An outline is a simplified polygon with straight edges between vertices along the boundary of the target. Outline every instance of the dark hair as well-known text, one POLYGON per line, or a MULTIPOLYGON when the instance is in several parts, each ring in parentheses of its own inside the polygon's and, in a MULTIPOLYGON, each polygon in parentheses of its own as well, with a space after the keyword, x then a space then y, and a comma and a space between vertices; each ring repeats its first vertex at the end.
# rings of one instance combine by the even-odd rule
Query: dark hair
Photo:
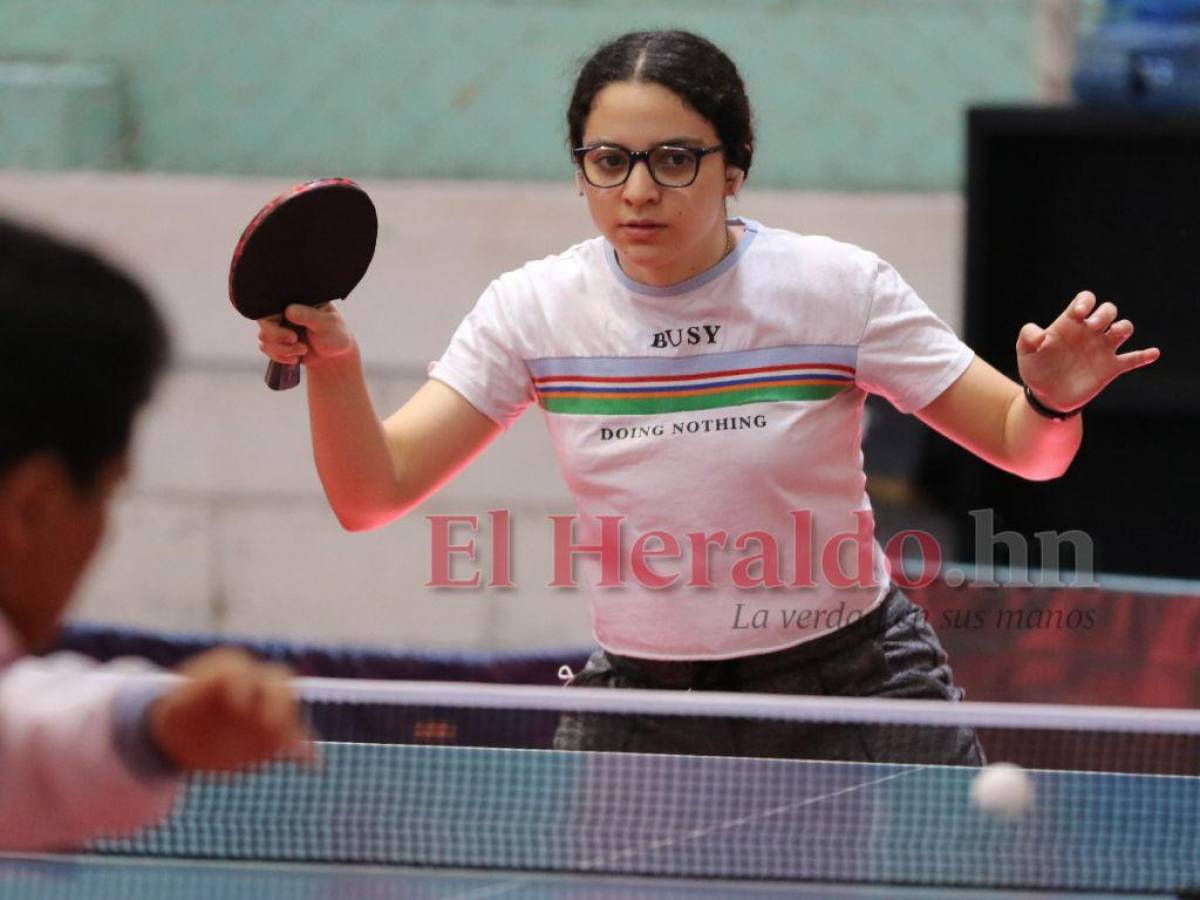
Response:
POLYGON ((134 416, 148 398, 169 354, 165 325, 144 291, 131 279, 91 253, 25 227, 0 220, 0 473, 35 453, 48 452, 60 458, 77 488, 84 492, 94 487, 102 467, 127 452, 134 416))
POLYGON ((726 161, 748 175, 753 157, 754 139, 751 108, 741 76, 732 60, 710 41, 689 32, 673 30, 628 33, 600 47, 581 67, 567 114, 570 148, 581 146, 585 123, 597 94, 610 83, 625 81, 657 83, 671 90, 713 125, 723 146, 726 161))

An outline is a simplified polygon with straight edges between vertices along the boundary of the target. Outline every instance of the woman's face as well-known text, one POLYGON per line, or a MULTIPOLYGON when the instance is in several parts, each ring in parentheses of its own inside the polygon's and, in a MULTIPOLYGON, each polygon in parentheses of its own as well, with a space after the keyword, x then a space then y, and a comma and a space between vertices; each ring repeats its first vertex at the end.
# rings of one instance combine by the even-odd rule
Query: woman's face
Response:
MULTIPOLYGON (((644 163, 635 164, 623 185, 600 189, 579 178, 593 221, 617 252, 622 269, 633 279, 652 286, 678 283, 716 264, 726 250, 725 199, 737 185, 727 174, 723 153, 715 152, 701 158, 696 180, 686 188, 661 187, 654 181, 644 163)), ((583 145, 610 144, 637 151, 664 144, 709 147, 720 142, 713 124, 685 105, 677 94, 656 83, 616 82, 599 91, 584 126, 583 145)))

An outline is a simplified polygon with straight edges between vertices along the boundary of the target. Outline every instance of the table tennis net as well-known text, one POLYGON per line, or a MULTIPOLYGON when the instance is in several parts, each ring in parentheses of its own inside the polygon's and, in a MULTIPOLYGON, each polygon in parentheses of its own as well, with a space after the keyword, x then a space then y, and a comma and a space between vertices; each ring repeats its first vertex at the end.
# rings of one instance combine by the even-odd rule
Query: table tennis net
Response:
POLYGON ((99 841, 96 851, 144 856, 610 873, 660 876, 1033 887, 1063 889, 1177 890, 1200 882, 1200 777, 1200 713, 918 701, 304 679, 298 684, 320 743, 317 766, 278 762, 244 774, 195 776, 170 820, 135 836, 99 841), (960 746, 963 731, 977 733, 989 759, 1027 765, 1036 798, 1027 812, 1015 819, 978 809, 968 798, 978 767, 936 757, 944 748, 960 746), (555 750, 556 735, 582 721, 597 750, 555 750))

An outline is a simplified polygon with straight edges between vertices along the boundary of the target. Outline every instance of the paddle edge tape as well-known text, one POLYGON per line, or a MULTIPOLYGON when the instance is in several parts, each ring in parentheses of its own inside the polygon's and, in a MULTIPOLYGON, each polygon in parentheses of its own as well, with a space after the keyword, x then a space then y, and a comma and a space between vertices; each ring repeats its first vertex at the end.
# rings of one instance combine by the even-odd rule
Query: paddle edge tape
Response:
MULTIPOLYGON (((351 179, 343 177, 327 177, 300 183, 280 194, 264 205, 245 227, 235 247, 232 257, 228 279, 227 289, 230 302, 239 313, 248 318, 253 319, 258 317, 244 312, 237 303, 235 286, 239 265, 247 246, 265 220, 289 202, 298 197, 310 194, 315 191, 334 187, 350 189, 362 196, 374 217, 375 207, 369 196, 361 186, 351 179)), ((374 254, 374 239, 371 250, 358 280, 364 275, 374 254)), ((375 225, 377 237, 378 220, 375 215, 375 225)))

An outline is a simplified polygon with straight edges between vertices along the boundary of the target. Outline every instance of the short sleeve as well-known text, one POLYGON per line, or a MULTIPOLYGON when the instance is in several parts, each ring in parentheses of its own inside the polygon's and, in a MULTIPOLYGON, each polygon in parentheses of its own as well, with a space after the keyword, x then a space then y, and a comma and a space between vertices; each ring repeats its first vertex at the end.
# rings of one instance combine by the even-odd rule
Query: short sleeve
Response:
POLYGON ((859 342, 856 379, 862 388, 887 398, 901 412, 912 413, 928 405, 960 377, 974 357, 974 353, 920 298, 891 265, 878 259, 871 303, 865 330, 859 342))
POLYGON ((446 384, 460 394, 475 408, 505 428, 509 428, 534 399, 531 376, 518 347, 517 337, 504 303, 500 283, 493 282, 456 330, 446 351, 439 360, 430 364, 428 371, 430 377, 446 384))

